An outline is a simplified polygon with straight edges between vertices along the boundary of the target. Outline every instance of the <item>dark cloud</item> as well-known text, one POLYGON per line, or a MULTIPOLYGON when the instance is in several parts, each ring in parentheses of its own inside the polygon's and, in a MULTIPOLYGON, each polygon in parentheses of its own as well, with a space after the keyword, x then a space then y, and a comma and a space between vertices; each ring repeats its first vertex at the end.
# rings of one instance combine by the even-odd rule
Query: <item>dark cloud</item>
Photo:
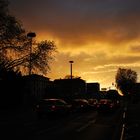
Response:
POLYGON ((11 0, 11 9, 23 22, 28 29, 36 29, 37 32, 42 32, 46 31, 46 33, 50 34, 55 37, 59 39, 61 42, 71 44, 81 44, 86 43, 90 40, 95 41, 112 42, 119 43, 124 41, 133 40, 140 37, 140 27, 139 29, 140 21, 140 1, 136 0, 129 0, 125 1, 119 0, 85 0, 44 0, 40 1, 34 0, 11 0))

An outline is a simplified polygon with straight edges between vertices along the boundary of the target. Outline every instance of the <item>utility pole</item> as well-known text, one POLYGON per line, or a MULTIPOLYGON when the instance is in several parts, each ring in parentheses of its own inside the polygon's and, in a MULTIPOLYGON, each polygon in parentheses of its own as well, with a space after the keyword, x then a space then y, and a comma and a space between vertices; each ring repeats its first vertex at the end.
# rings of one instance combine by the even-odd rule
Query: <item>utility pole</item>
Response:
POLYGON ((70 65, 70 74, 72 80, 72 63, 73 65, 74 61, 69 61, 70 65))
POLYGON ((29 53, 30 57, 29 62, 29 75, 31 75, 32 71, 32 62, 30 61, 32 61, 31 57, 32 53, 32 38, 37 36, 36 35, 34 32, 29 32, 27 35, 27 36, 30 40, 29 39, 30 43, 30 47, 29 45, 30 48, 29 53))

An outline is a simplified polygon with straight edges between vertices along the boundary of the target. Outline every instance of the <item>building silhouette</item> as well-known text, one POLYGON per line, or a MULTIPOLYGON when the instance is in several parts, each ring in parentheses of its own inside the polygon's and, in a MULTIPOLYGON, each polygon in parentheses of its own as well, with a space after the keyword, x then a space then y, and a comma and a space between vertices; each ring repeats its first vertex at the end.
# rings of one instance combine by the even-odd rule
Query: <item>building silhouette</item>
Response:
POLYGON ((98 83, 87 83, 86 86, 86 93, 88 98, 99 98, 100 97, 99 94, 100 88, 100 84, 98 83))
POLYGON ((55 94, 58 97, 66 99, 80 98, 84 98, 86 93, 86 84, 85 80, 83 80, 80 78, 74 78, 72 79, 58 79, 54 80, 55 94))

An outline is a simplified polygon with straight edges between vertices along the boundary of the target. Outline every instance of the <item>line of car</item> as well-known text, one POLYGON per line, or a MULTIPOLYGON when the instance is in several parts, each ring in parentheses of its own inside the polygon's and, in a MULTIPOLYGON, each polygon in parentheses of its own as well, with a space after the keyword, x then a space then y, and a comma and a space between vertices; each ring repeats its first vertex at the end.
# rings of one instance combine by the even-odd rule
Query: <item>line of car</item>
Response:
POLYGON ((97 105, 97 110, 101 112, 101 111, 106 112, 111 112, 117 110, 121 105, 119 100, 103 99, 100 99, 97 105))
POLYGON ((71 113, 79 112, 83 112, 91 110, 104 111, 111 111, 115 110, 120 107, 120 102, 115 100, 114 101, 109 99, 99 99, 101 100, 95 99, 74 99, 70 101, 65 101, 64 99, 50 98, 52 99, 48 98, 50 99, 43 99, 39 101, 35 108, 35 110, 39 118, 42 118, 44 116, 50 116, 65 115, 71 113))

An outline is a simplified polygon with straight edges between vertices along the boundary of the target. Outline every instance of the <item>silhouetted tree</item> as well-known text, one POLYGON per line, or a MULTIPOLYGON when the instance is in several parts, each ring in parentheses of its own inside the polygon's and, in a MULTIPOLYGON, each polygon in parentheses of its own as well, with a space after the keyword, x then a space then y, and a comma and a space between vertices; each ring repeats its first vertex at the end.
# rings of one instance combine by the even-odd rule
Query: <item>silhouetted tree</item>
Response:
POLYGON ((30 48, 30 38, 27 37, 27 34, 20 21, 15 18, 14 16, 10 15, 9 11, 8 10, 8 5, 9 5, 8 1, 4 0, 0 0, 0 71, 2 71, 2 69, 6 69, 7 71, 13 69, 19 69, 26 74, 29 66, 29 61, 31 60, 32 67, 34 72, 36 71, 41 73, 46 74, 49 69, 49 61, 53 58, 52 53, 53 52, 56 50, 56 46, 54 42, 45 40, 45 41, 38 42, 34 40, 33 40, 32 44, 33 49, 31 55, 29 50, 30 48))
POLYGON ((4 106, 9 108, 15 106, 19 107, 19 104, 21 104, 23 99, 22 95, 23 84, 22 75, 24 74, 28 74, 29 64, 29 63, 31 59, 32 72, 36 72, 40 74, 45 74, 48 72, 49 68, 49 63, 52 58, 53 60, 53 54, 56 50, 56 46, 54 42, 45 40, 45 41, 38 42, 34 40, 32 40, 32 52, 30 53, 31 38, 27 37, 27 32, 23 27, 20 21, 13 16, 9 13, 8 6, 9 4, 7 0, 0 0, 0 89, 1 95, 0 93, 1 98, 0 107, 4 106))
POLYGON ((130 69, 120 68, 118 68, 115 79, 116 81, 116 87, 123 95, 127 95, 132 93, 132 90, 134 85, 137 81, 137 73, 134 71, 130 69))

